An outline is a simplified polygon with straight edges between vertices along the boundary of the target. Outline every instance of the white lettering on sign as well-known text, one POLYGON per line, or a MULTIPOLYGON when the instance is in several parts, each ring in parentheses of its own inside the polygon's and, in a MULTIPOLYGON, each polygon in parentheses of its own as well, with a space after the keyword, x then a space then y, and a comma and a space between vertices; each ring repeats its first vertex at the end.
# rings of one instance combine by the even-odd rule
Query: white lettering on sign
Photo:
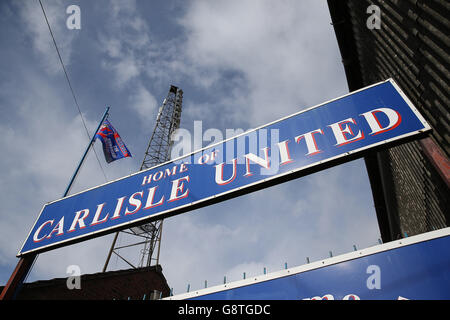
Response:
MULTIPOLYGON (((354 118, 348 118, 328 125, 326 128, 320 128, 295 136, 294 140, 299 146, 303 140, 307 151, 305 155, 311 157, 322 153, 317 137, 331 134, 336 142, 333 147, 339 147, 365 139, 367 137, 354 118)), ((274 151, 267 147, 261 149, 261 155, 257 155, 253 153, 248 153, 243 155, 244 162, 237 158, 231 160, 232 166, 232 173, 228 175, 228 178, 224 179, 224 169, 225 161, 215 166, 215 182, 219 185, 225 185, 234 181, 236 177, 236 163, 245 163, 246 167, 244 177, 249 177, 253 175, 250 165, 252 163, 257 164, 260 168, 271 169, 271 159, 280 156, 281 161, 279 165, 295 162, 295 159, 291 158, 288 140, 284 141, 274 144, 278 150, 274 151), (270 156, 269 151, 272 153, 270 156)), ((377 108, 359 115, 367 122, 371 130, 368 135, 375 135, 392 130, 398 126, 402 120, 401 115, 396 111, 390 108, 377 108), (379 117, 382 113, 389 122, 383 126, 379 117)), ((199 159, 199 163, 203 163, 207 161, 205 155, 199 159)))

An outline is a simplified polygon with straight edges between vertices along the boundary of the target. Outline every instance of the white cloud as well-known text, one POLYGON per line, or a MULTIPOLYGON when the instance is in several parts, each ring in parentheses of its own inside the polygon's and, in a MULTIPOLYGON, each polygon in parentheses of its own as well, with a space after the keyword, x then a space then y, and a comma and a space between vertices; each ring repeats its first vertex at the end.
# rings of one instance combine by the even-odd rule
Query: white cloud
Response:
POLYGON ((326 23, 318 24, 314 21, 325 21, 329 20, 325 3, 316 1, 293 1, 279 2, 275 5, 273 1, 225 1, 219 2, 198 1, 191 3, 186 15, 179 21, 187 29, 188 41, 186 45, 187 54, 194 64, 220 69, 231 69, 242 73, 249 89, 241 94, 247 94, 250 104, 246 105, 252 117, 250 125, 256 126, 294 112, 301 108, 309 106, 304 104, 319 103, 327 100, 336 94, 336 88, 345 90, 345 85, 336 85, 336 80, 342 71, 337 50, 330 50, 330 46, 335 43, 334 33, 330 25, 326 23), (322 91, 317 89, 328 85, 327 90, 322 91))
POLYGON ((158 109, 158 103, 154 96, 144 87, 140 84, 135 90, 135 92, 131 95, 130 100, 130 107, 136 111, 142 121, 147 124, 155 122, 156 117, 156 113, 158 109))
MULTIPOLYGON (((47 25, 42 10, 38 1, 26 1, 20 3, 19 11, 21 19, 25 28, 27 36, 29 37, 34 49, 39 55, 46 71, 50 74, 56 74, 61 72, 61 66, 47 25)), ((68 16, 66 13, 66 5, 61 0, 49 2, 43 1, 43 5, 50 25, 61 55, 62 60, 66 66, 70 65, 72 52, 72 43, 78 33, 72 30, 68 30, 66 26, 66 20, 68 16)))
POLYGON ((103 237, 90 240, 80 243, 46 252, 39 255, 27 281, 30 282, 44 279, 48 279, 60 277, 67 277, 71 274, 66 273, 68 265, 76 265, 80 267, 81 274, 90 274, 100 272, 106 259, 108 253, 108 249, 112 242, 113 235, 108 235, 103 237))
POLYGON ((97 48, 106 54, 102 62, 103 67, 112 71, 115 77, 116 83, 119 88, 123 89, 125 85, 134 80, 141 74, 144 69, 144 64, 146 52, 150 51, 150 38, 148 25, 139 15, 137 10, 135 1, 111 1, 105 10, 110 13, 111 19, 105 29, 97 35, 99 43, 97 48))
POLYGON ((127 56, 125 54, 125 57, 116 62, 110 63, 112 62, 104 62, 104 67, 113 71, 115 75, 116 79, 116 83, 119 88, 122 88, 125 84, 139 76, 141 68, 139 60, 134 59, 131 55, 127 56))
POLYGON ((123 50, 121 41, 119 39, 115 38, 106 38, 105 36, 101 35, 99 37, 99 41, 103 51, 111 58, 119 58, 122 54, 122 50, 123 50))

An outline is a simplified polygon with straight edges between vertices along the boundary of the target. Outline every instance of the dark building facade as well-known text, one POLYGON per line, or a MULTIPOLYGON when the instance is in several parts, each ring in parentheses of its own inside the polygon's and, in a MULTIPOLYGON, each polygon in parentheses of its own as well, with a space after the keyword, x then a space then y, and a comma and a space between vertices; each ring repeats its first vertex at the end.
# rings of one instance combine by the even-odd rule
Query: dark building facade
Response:
POLYGON ((449 160, 450 148, 450 115, 449 111, 450 57, 450 2, 446 0, 378 0, 374 1, 362 0, 327 0, 350 91, 358 89, 390 78, 394 79, 404 92, 411 100, 432 127, 433 131, 428 138, 410 142, 383 151, 370 154, 365 157, 382 238, 386 241, 450 226, 449 160), (367 9, 372 5, 376 5, 380 14, 379 28, 369 28, 367 22, 375 12, 367 9))
MULTIPOLYGON (((156 300, 170 295, 170 289, 164 276, 160 265, 155 266, 90 274, 81 275, 79 280, 80 288, 73 288, 75 281, 69 278, 58 278, 49 280, 43 280, 30 283, 24 283, 16 299, 19 300, 130 300, 156 300), (69 289, 67 283, 68 279, 71 284, 72 289, 69 289)), ((0 292, 4 289, 0 286, 0 292)))

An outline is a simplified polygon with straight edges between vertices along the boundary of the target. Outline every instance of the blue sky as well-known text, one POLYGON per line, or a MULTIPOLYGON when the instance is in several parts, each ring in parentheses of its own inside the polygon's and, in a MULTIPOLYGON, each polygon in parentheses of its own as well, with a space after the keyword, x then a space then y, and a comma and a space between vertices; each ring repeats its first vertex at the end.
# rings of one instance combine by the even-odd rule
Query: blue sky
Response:
MULTIPOLYGON (((157 111, 172 83, 184 91, 181 127, 193 133, 194 121, 202 121, 203 132, 214 127, 225 134, 226 129, 250 129, 347 93, 348 89, 326 1, 88 1, 42 0, 84 117, 91 135, 107 105, 111 107, 110 120, 134 156, 106 165, 99 141, 94 145, 108 181, 135 172, 139 167, 152 131, 157 111), (81 8, 81 30, 68 30, 66 8, 74 3, 81 8)), ((353 250, 354 243, 359 248, 375 245, 380 237, 367 175, 363 160, 357 160, 294 181, 165 220, 160 260, 167 280, 176 293, 185 292, 188 282, 193 289, 202 287, 206 279, 209 285, 220 284, 225 276, 231 281, 240 279, 243 275, 261 274, 264 267, 272 271, 305 263, 307 256, 311 261, 327 257, 331 249, 335 255, 353 250)), ((44 203, 60 198, 88 142, 87 136, 62 71, 38 1, 1 1, 0 6, 0 132, 3 154, 0 160, 0 283, 6 282, 17 262, 16 254, 44 203)), ((112 240, 112 234, 39 255, 28 281, 67 276, 66 269, 68 265, 79 265, 83 274, 101 271, 112 240)), ((71 192, 75 192, 106 182, 92 151, 71 192)), ((110 265, 111 269, 125 269, 126 265, 113 258, 110 265)))

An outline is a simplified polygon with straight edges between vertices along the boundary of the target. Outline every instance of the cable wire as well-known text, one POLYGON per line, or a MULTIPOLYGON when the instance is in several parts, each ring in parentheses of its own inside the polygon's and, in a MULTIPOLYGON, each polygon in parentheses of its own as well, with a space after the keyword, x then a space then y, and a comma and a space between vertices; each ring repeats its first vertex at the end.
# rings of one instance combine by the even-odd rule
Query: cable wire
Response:
MULTIPOLYGON (((87 135, 90 142, 91 138, 86 123, 83 116, 75 94, 72 86, 66 69, 64 64, 58 47, 54 36, 47 17, 45 10, 41 1, 42 0, 39 0, 40 5, 51 36, 61 65, 63 69, 65 76, 73 98, 79 114, 87 135)), ((94 148, 92 148, 94 152, 95 156, 100 167, 104 177, 107 182, 109 180, 108 179, 99 159, 97 153, 94 148)))

